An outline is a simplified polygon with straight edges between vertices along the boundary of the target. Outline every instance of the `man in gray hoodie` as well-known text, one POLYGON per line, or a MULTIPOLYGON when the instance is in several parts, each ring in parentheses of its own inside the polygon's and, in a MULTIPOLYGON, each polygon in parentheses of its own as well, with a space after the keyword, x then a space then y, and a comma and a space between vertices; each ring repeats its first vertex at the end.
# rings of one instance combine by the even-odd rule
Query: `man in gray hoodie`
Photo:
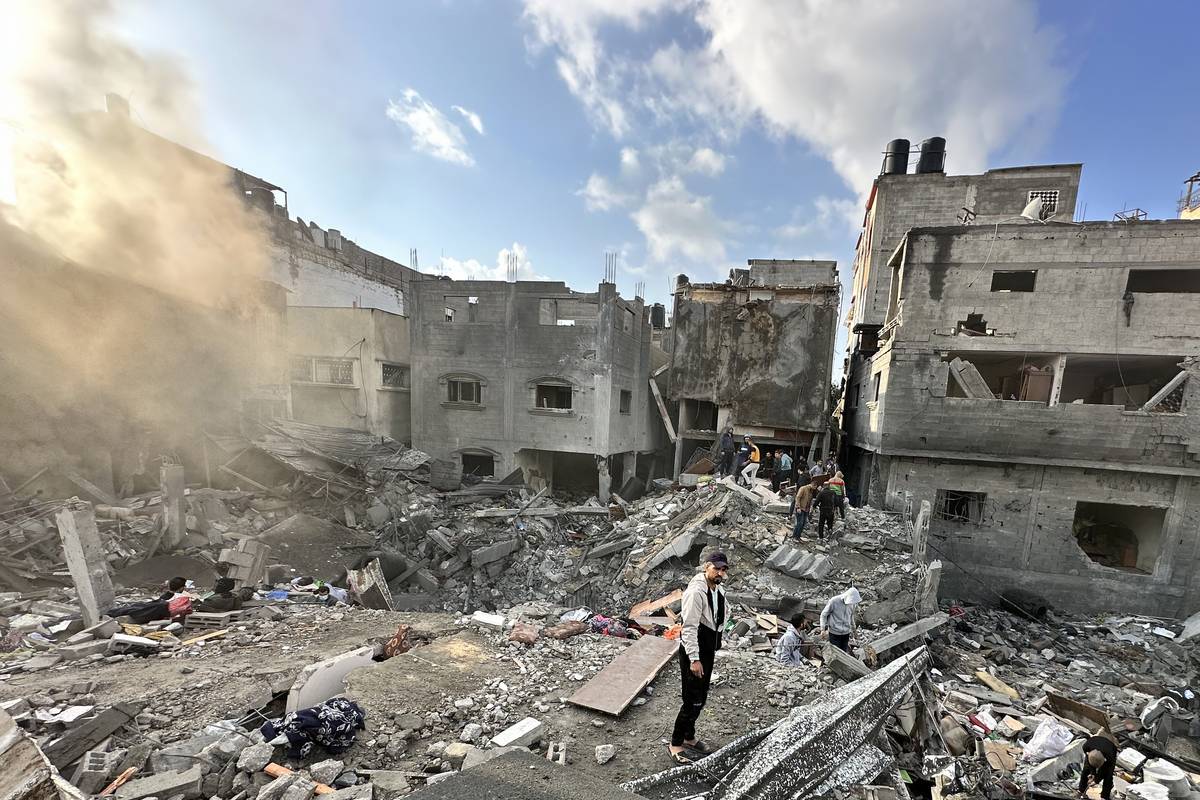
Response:
POLYGON ((727 576, 728 560, 724 552, 711 552, 705 561, 702 572, 691 579, 684 591, 681 606, 682 629, 679 656, 682 685, 682 704, 674 726, 669 752, 677 764, 691 763, 689 754, 705 755, 711 750, 696 738, 695 724, 706 703, 716 651, 721 648, 721 634, 726 617, 725 591, 721 586, 727 576))
POLYGON ((849 642, 855 627, 854 616, 856 607, 861 601, 861 596, 858 590, 853 586, 845 591, 829 599, 820 616, 820 626, 823 635, 832 644, 845 652, 850 653, 849 642))

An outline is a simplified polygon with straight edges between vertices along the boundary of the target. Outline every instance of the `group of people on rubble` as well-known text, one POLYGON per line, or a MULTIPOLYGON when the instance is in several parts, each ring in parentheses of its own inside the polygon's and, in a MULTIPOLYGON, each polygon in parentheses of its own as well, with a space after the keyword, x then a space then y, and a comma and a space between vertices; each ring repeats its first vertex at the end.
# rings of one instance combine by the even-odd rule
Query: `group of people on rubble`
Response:
MULTIPOLYGON (((147 600, 118 605, 108 610, 107 614, 115 619, 126 618, 132 623, 141 625, 158 620, 181 621, 193 612, 218 613, 241 610, 244 603, 255 598, 257 590, 250 586, 238 588, 235 579, 222 576, 216 578, 211 591, 205 592, 198 591, 194 581, 182 576, 176 576, 164 581, 161 594, 147 600)), ((292 591, 309 592, 327 605, 349 604, 348 591, 307 575, 291 580, 292 591)))

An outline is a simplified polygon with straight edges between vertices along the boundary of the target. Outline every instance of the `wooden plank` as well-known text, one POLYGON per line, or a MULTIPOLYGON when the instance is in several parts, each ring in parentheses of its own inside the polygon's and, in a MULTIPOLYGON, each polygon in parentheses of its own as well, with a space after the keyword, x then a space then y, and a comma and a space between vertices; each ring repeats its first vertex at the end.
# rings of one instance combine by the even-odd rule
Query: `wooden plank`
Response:
POLYGON ((183 646, 189 645, 224 636, 228 633, 228 629, 222 629, 213 631, 185 640, 180 643, 183 646))
POLYGON ((267 493, 277 497, 286 497, 286 495, 276 490, 257 482, 225 465, 220 465, 218 469, 267 493))
POLYGON ((633 606, 628 614, 632 619, 641 616, 651 616, 654 612, 665 608, 681 601, 683 593, 682 589, 677 589, 672 592, 657 599, 653 600, 644 601, 633 606))
POLYGON ((567 699, 568 703, 615 716, 620 715, 676 654, 679 646, 678 640, 649 636, 643 636, 621 653, 588 682, 567 699))
POLYGON ((673 425, 670 419, 666 406, 656 382, 653 377, 649 379, 649 384, 659 410, 659 412, 671 442, 676 443, 678 438, 673 425))
POLYGON ((117 501, 115 497, 89 481, 75 471, 70 469, 64 469, 62 474, 79 488, 101 502, 108 505, 117 505, 117 501))
POLYGON ((80 758, 88 751, 131 721, 142 711, 144 705, 140 703, 122 703, 117 704, 87 721, 69 730, 56 741, 42 749, 49 761, 61 771, 80 758))
POLYGON ((46 473, 49 467, 42 467, 19 485, 12 490, 13 495, 19 494, 24 489, 46 473))
POLYGON ((1046 691, 1047 705, 1057 716, 1076 724, 1093 735, 1099 731, 1109 732, 1109 721, 1105 712, 1097 708, 1074 700, 1050 691, 1046 691))
POLYGON ((975 672, 975 677, 981 682, 994 691, 1002 693, 1015 700, 1021 700, 1019 692, 1000 679, 983 670, 979 670, 975 672))

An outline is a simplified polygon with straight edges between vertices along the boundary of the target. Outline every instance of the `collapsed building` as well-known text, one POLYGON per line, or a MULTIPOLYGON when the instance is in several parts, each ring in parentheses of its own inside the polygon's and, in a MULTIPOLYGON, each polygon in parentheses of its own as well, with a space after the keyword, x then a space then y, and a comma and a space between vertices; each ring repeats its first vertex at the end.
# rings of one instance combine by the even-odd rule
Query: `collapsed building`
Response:
POLYGON ((678 280, 674 301, 669 397, 678 404, 674 474, 678 474, 697 446, 707 449, 728 426, 739 437, 749 435, 761 446, 791 448, 802 460, 823 452, 829 440, 832 405, 830 387, 840 291, 835 261, 750 259, 747 269, 734 269, 726 283, 693 284, 683 275, 678 280))

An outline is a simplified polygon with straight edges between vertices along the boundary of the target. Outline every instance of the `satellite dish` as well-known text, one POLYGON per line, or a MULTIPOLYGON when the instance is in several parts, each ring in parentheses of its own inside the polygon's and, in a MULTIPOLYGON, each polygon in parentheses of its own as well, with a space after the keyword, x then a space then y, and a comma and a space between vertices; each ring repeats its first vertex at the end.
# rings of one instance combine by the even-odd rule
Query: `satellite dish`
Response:
POLYGON ((1021 217, 1032 221, 1039 222, 1043 220, 1044 208, 1044 199, 1036 196, 1029 201, 1020 214, 1021 217))

